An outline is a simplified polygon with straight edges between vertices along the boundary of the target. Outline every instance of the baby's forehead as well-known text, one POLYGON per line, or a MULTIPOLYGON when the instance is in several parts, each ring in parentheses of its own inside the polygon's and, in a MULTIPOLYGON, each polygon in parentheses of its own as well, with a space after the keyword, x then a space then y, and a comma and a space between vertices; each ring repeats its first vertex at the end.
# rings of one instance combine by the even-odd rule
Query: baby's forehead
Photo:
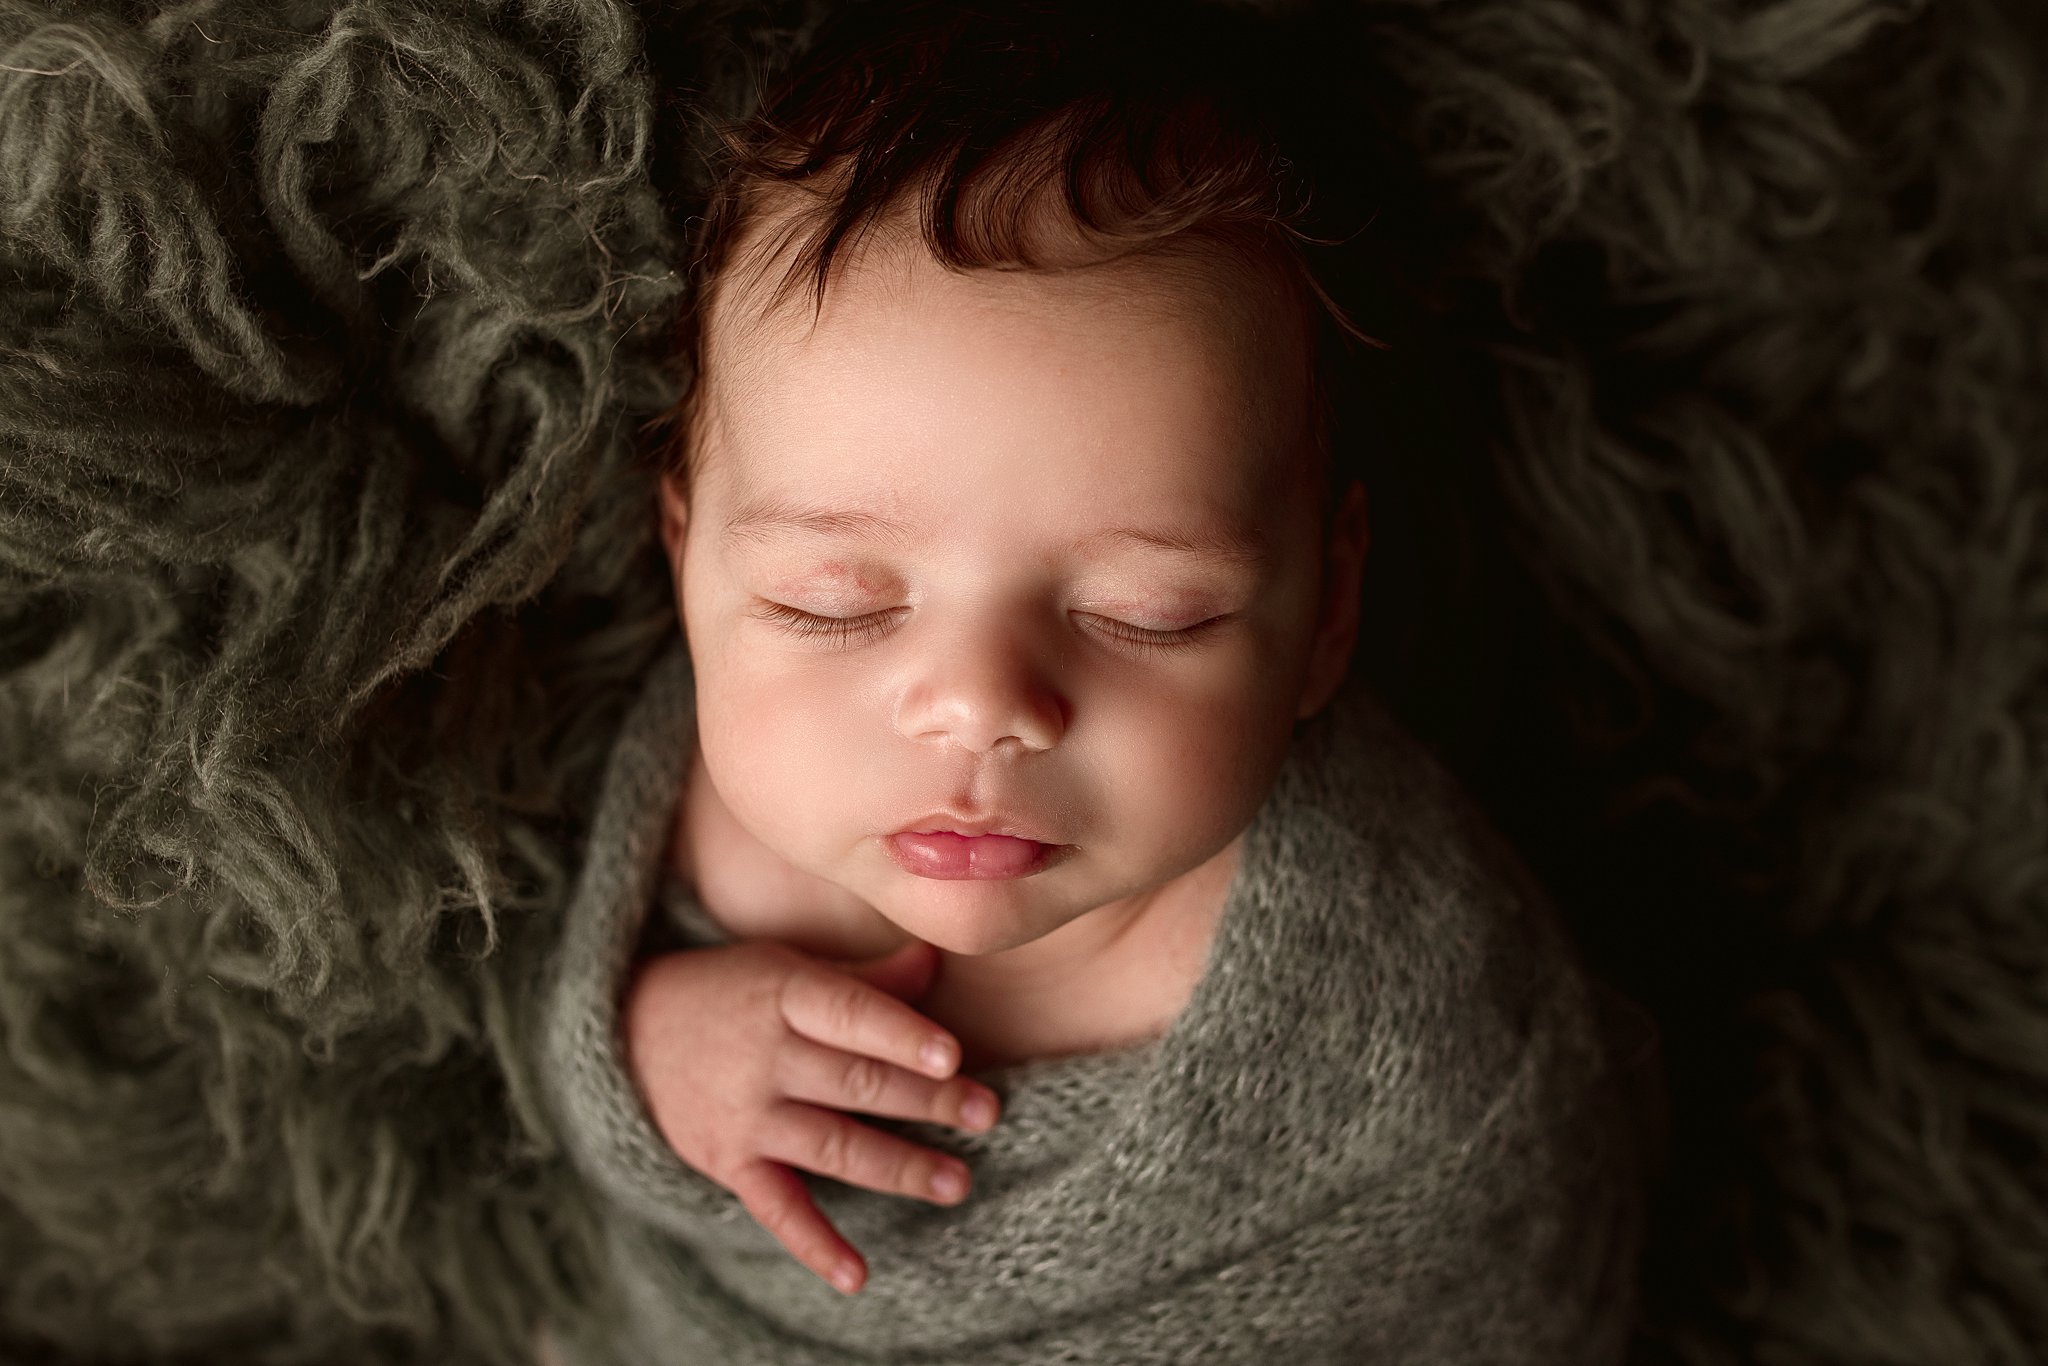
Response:
POLYGON ((1234 381, 1249 388, 1266 421, 1291 421, 1309 406, 1316 344, 1312 296, 1280 263, 1224 244, 1195 243, 1050 268, 949 269, 914 232, 875 238, 836 262, 822 294, 813 295, 814 281, 791 274, 787 248, 777 257, 760 248, 724 271, 705 310, 699 358, 728 403, 754 389, 770 359, 786 347, 808 345, 823 325, 857 332, 863 323, 849 323, 880 306, 912 318, 941 294, 947 309, 973 308, 999 328, 1047 304, 1125 321, 1134 333, 1199 335, 1202 353, 1228 366, 1234 381))
MULTIPOLYGON (((773 440, 771 413, 804 406, 812 423, 834 421, 809 393, 837 346, 864 352, 878 336, 923 333, 920 306, 933 301, 933 330, 975 346, 984 323, 998 330, 1051 304, 1033 324, 1048 333, 1114 319, 1097 333, 1120 347, 1119 331, 1140 351, 1165 347, 1174 358, 1173 381, 1147 386, 1151 408, 1133 400, 1135 431, 1158 433, 1157 446, 1170 448, 1179 432, 1210 446, 1209 433, 1241 439, 1228 445, 1246 482, 1268 486, 1291 452, 1313 444, 1314 321, 1301 315, 1314 300, 1271 255, 1194 239, 1111 259, 1069 247, 1048 257, 1051 269, 948 269, 912 224, 881 222, 835 260, 821 301, 812 293, 816 278, 796 272, 801 223, 756 222, 740 235, 704 311, 699 402, 720 414, 697 444, 706 457, 731 439, 744 451, 773 440), (1207 426, 1193 418, 1197 412, 1211 412, 1207 426)), ((896 383, 895 375, 919 375, 913 348, 902 350, 912 363, 899 369, 869 364, 859 400, 896 383)), ((1110 351, 1099 368, 1082 359, 1073 382, 1084 385, 1118 371, 1122 351, 1110 351)), ((1057 404, 1063 380, 1042 391, 1057 404)))

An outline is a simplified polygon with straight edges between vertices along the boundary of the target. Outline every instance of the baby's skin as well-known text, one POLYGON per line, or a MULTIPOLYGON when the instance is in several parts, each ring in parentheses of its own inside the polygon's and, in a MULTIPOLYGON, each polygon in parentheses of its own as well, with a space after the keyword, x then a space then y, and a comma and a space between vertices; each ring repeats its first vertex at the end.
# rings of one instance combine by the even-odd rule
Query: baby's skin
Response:
POLYGON ((817 313, 775 304, 751 267, 780 240, 772 214, 735 248, 736 275, 707 312, 691 470, 662 477, 659 520, 691 662, 697 759, 731 824, 695 870, 702 901, 739 942, 649 959, 629 983, 622 1022, 634 1082, 680 1160, 730 1191, 804 1265, 850 1294, 864 1284, 866 1265, 809 1200, 799 1169, 948 1206, 964 1197, 966 1172, 951 1159, 860 1122, 850 1111, 968 1128, 966 1103, 996 1097, 967 1077, 990 1060, 1088 1052, 1157 1028, 1193 986, 1239 839, 1280 773, 1297 721, 1321 710, 1344 679, 1357 634, 1359 577, 1370 536, 1362 484, 1327 487, 1309 406, 1312 348, 1303 298, 1270 261, 1254 268, 1230 253, 1101 261, 1084 270, 952 272, 913 235, 883 233, 847 257, 817 313), (755 845, 772 868, 715 885, 755 845), (817 898, 789 897, 774 870, 799 874, 817 898), (962 1177, 959 1196, 930 1188, 947 1171, 962 1177), (1010 865, 1016 844, 1035 846, 1035 865, 1010 865))
POLYGON ((652 956, 637 968, 627 991, 622 1020, 629 1070, 660 1132, 684 1163, 737 1195, 750 1214, 804 1265, 846 1294, 865 1284, 866 1262, 816 1207, 795 1167, 874 1190, 953 1205, 965 1197, 970 1173, 956 1160, 858 1121, 844 1110, 946 1124, 981 1133, 995 1123, 1000 1101, 991 1090, 955 1073, 962 1051, 951 1034, 910 1007, 930 986, 938 955, 934 946, 914 939, 883 957, 862 962, 833 961, 768 940, 652 956))

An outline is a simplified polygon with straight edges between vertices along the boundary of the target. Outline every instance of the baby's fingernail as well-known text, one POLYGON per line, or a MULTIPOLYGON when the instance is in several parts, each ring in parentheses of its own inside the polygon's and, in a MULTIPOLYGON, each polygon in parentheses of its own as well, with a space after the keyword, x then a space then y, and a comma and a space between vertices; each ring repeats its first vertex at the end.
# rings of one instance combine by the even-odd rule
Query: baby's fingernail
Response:
POLYGON ((927 1043, 922 1050, 921 1058, 925 1066, 932 1071, 943 1074, 951 1070, 952 1058, 950 1047, 942 1041, 934 1040, 927 1043))
POLYGON ((992 1124, 995 1118, 995 1107, 987 1097, 978 1094, 969 1097, 963 1102, 961 1110, 962 1118, 968 1127, 979 1129, 992 1124))
POLYGON ((860 1284, 860 1269, 857 1263, 849 1261, 840 1263, 832 1272, 832 1283, 844 1294, 854 1294, 860 1284))

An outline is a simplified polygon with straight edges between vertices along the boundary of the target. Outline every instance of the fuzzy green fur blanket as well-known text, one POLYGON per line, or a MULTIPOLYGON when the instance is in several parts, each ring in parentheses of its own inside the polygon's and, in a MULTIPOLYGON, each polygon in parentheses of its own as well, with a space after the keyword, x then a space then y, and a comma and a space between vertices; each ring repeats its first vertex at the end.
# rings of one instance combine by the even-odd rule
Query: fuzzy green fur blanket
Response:
POLYGON ((858 1296, 842 1296, 799 1262, 726 1191, 670 1152, 628 1071, 619 1020, 629 964, 657 899, 688 949, 727 941, 687 887, 665 873, 691 749, 694 702, 689 653, 680 638, 652 671, 616 742, 542 1006, 542 1081, 577 1167, 611 1204, 608 1269, 626 1308, 618 1319, 550 1326, 565 1366, 671 1362, 790 1366, 887 1361, 975 1366, 1064 1362, 1345 1366, 1361 1361, 1606 1366, 1623 1361, 1634 1318, 1647 1117, 1659 1100, 1652 1042, 1619 1011, 1606 1018, 1544 893, 1444 768, 1356 685, 1297 730, 1283 769, 1252 821, 1200 984, 1164 1038, 1101 1052, 1026 1061, 975 1074, 1002 1097, 1002 1122, 969 1138, 936 1124, 863 1120, 964 1160, 975 1174, 972 1195, 944 1209, 806 1174, 812 1199, 872 1267, 858 1296))
MULTIPOLYGON (((698 185, 681 91, 733 109, 814 17, 806 3, 580 0, 0 0, 0 1360, 24 1362, 508 1362, 530 1360, 537 1322, 611 1314, 603 1203, 574 1164, 538 1081, 535 1003, 557 951, 611 740, 676 625, 639 428, 687 382, 661 360, 698 185)), ((2048 689, 2043 640, 2048 258, 2048 11, 2026 0, 1352 1, 1330 42, 1386 171, 1379 233, 1416 289, 1393 354, 1396 450, 1377 486, 1358 672, 1454 769, 1551 892, 1594 966, 1656 1015, 1673 1087, 1670 1150, 1650 1231, 1636 1350, 1646 1363, 2019 1363, 2047 1342, 2048 1150, 2048 689)))

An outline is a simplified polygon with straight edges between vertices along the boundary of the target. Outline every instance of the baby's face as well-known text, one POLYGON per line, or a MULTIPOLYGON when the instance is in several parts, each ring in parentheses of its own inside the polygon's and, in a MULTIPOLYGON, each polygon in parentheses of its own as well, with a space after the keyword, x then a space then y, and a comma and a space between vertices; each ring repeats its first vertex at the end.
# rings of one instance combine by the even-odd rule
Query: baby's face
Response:
POLYGON ((806 300, 767 318, 743 291, 722 302, 706 331, 703 442, 695 490, 663 486, 663 524, 693 666, 701 760, 726 808, 762 845, 911 934, 958 955, 993 954, 1038 940, 1100 907, 1139 907, 1231 846, 1262 802, 1285 756, 1294 723, 1329 700, 1352 647, 1366 530, 1359 488, 1351 489, 1326 553, 1306 451, 1305 348, 1274 284, 1214 263, 1189 280, 1153 264, 1120 263, 1087 280, 1024 272, 951 274, 914 247, 880 249, 837 274, 814 332, 806 300), (935 811, 1016 828, 1055 848, 1039 871, 1012 877, 934 877, 911 870, 893 834, 945 827, 935 811))

